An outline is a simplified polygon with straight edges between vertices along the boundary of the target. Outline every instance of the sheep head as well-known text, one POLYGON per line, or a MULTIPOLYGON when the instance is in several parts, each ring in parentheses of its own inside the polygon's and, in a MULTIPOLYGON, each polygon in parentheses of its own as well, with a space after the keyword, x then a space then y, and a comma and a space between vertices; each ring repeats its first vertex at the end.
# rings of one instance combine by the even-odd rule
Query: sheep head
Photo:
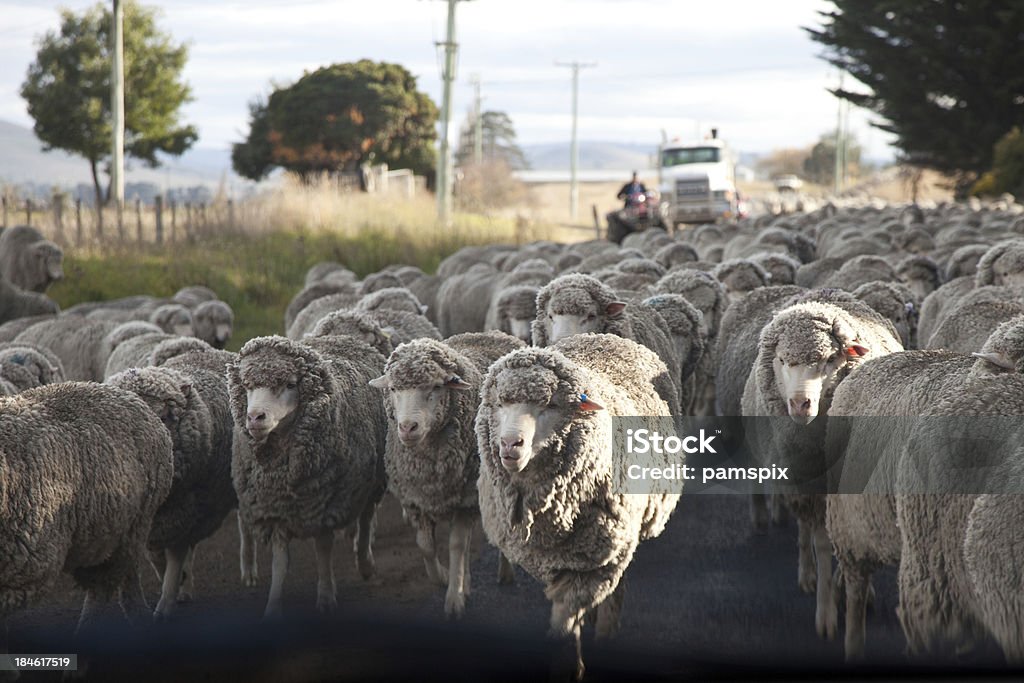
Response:
POLYGON ((595 278, 585 275, 567 275, 556 279, 540 290, 536 299, 537 316, 532 325, 534 345, 547 346, 563 338, 578 334, 607 332, 609 321, 614 321, 622 318, 627 303, 618 300, 613 290, 595 278))
POLYGON ((202 302, 195 309, 193 313, 193 321, 196 336, 217 349, 224 349, 232 334, 234 318, 232 309, 225 302, 218 300, 202 302))

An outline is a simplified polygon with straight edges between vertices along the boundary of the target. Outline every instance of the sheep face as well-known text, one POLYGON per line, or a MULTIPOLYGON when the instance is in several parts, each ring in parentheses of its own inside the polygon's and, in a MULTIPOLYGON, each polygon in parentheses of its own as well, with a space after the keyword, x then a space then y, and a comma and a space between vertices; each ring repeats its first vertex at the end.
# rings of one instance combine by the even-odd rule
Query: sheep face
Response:
POLYGON ((0 354, 0 377, 9 381, 20 390, 37 387, 60 380, 60 372, 44 357, 34 350, 15 348, 0 354))
POLYGON ((541 322, 545 329, 548 344, 552 344, 563 338, 579 334, 602 333, 606 319, 620 317, 626 306, 625 302, 614 301, 602 306, 590 296, 578 290, 568 289, 563 291, 556 291, 548 303, 547 308, 541 322))
POLYGON ((192 336, 194 331, 191 312, 183 306, 179 305, 169 305, 158 308, 153 314, 150 321, 152 322, 168 333, 180 336, 192 336))
POLYGON ((45 273, 45 280, 42 284, 45 286, 64 277, 62 266, 63 254, 61 249, 54 244, 47 242, 42 242, 33 246, 34 256, 37 263, 38 273, 45 273))
POLYGON ((450 391, 465 391, 473 387, 455 375, 425 386, 397 388, 384 376, 370 382, 371 386, 389 389, 386 400, 390 403, 389 418, 393 420, 399 439, 404 446, 411 447, 417 445, 440 428, 445 420, 450 391))
POLYGON ((532 318, 525 319, 519 318, 508 318, 509 333, 512 335, 529 344, 531 341, 531 330, 532 318))
POLYGON ((245 429, 257 443, 265 441, 274 430, 287 423, 297 408, 299 403, 298 378, 296 374, 289 375, 281 381, 256 384, 246 381, 245 363, 243 363, 240 371, 246 396, 246 410, 245 429))
POLYGON ((548 445, 557 428, 564 419, 561 410, 555 406, 532 403, 499 404, 494 413, 499 449, 500 462, 505 469, 512 473, 522 472, 536 455, 548 445))
POLYGON ((1014 287, 1020 287, 1024 286, 1024 259, 1021 254, 1016 250, 1011 250, 996 259, 992 266, 992 270, 994 278, 993 284, 1014 287))

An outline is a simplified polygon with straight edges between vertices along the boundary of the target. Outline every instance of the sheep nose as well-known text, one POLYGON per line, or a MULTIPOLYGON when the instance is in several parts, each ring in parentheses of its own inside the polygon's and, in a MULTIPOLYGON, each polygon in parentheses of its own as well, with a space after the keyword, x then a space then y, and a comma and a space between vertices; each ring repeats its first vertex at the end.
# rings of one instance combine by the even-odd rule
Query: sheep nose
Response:
POLYGON ((804 399, 796 398, 790 398, 788 402, 789 404, 789 413, 793 416, 809 416, 811 409, 811 400, 808 398, 804 399))
POLYGON ((399 426, 399 430, 402 435, 410 435, 417 431, 418 427, 418 422, 409 420, 411 421, 404 421, 400 422, 399 426))
POLYGON ((265 411, 255 412, 255 411, 247 414, 247 421, 249 425, 257 425, 266 421, 266 415, 265 411))
POLYGON ((524 442, 523 438, 518 435, 507 437, 501 437, 500 442, 501 446, 501 450, 507 452, 520 447, 523 446, 524 442))

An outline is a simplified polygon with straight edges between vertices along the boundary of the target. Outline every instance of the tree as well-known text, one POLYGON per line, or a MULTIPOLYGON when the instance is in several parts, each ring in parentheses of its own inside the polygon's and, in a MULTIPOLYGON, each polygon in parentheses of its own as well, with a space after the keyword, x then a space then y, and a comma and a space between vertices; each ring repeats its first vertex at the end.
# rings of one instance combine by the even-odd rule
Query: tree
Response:
POLYGON ((758 159, 756 163, 757 170, 770 178, 782 175, 803 175, 805 162, 809 157, 811 152, 809 147, 802 148, 785 148, 773 150, 766 155, 758 159))
MULTIPOLYGON (((834 131, 821 134, 818 142, 812 147, 808 156, 804 161, 802 172, 805 177, 815 183, 823 185, 833 184, 835 177, 836 149, 836 136, 834 131)), ((846 163, 846 178, 859 176, 860 167, 861 147, 853 136, 847 136, 845 153, 846 163)))
MULTIPOLYGON (((111 10, 101 3, 79 15, 63 9, 59 32, 49 31, 41 38, 35 62, 30 66, 21 93, 35 122, 34 131, 47 150, 57 148, 83 157, 90 163, 97 206, 104 204, 97 167, 110 156, 112 144, 111 95, 112 50, 111 45, 111 10)), ((179 156, 199 138, 196 128, 179 122, 179 109, 191 99, 190 87, 180 79, 187 57, 187 46, 175 44, 169 35, 159 30, 156 24, 157 11, 128 0, 124 7, 125 101, 125 153, 153 167, 159 166, 158 152, 179 156)))
POLYGON ((865 94, 842 89, 832 93, 881 116, 878 127, 895 135, 903 162, 958 176, 958 193, 961 197, 976 177, 992 166, 994 144, 1012 127, 1024 124, 1024 40, 1024 4, 1011 0, 833 0, 836 10, 823 13, 822 27, 806 29, 814 40, 826 46, 825 59, 851 75, 871 91, 865 94))
MULTIPOLYGON (((500 162, 510 170, 521 170, 529 167, 525 155, 516 142, 516 133, 510 117, 505 112, 487 111, 480 116, 483 161, 488 162, 500 162)), ((465 166, 474 162, 475 122, 471 114, 463 125, 460 134, 460 140, 455 156, 456 166, 465 166)))
POLYGON ((994 149, 994 158, 992 170, 983 175, 972 189, 972 194, 987 195, 993 195, 1005 193, 1010 193, 1019 198, 1024 196, 1024 136, 1020 128, 1015 127, 997 142, 994 149))
POLYGON ((429 175, 434 167, 437 107, 427 95, 417 90, 415 77, 401 65, 363 60, 357 62, 336 64, 307 72, 293 85, 276 88, 265 101, 258 100, 250 104, 250 130, 246 141, 233 145, 232 160, 236 173, 254 180, 263 179, 275 166, 294 172, 306 182, 315 174, 357 170, 365 162, 386 163, 393 168, 409 168, 418 174, 429 175))

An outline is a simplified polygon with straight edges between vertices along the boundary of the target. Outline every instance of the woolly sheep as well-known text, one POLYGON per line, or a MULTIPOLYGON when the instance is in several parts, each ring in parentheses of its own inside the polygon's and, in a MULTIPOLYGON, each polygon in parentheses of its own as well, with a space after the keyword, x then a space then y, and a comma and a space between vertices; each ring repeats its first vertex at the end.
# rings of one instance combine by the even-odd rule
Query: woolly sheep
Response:
POLYGON ((702 406, 695 406, 696 398, 696 385, 698 369, 705 352, 707 341, 702 330, 702 314, 680 294, 658 294, 643 300, 642 304, 654 310, 665 320, 669 334, 676 347, 676 354, 680 362, 680 376, 678 382, 681 391, 680 408, 683 414, 705 414, 702 406))
POLYGON ((328 336, 300 343, 281 337, 259 337, 248 341, 226 371, 235 430, 232 476, 239 503, 240 520, 273 547, 272 580, 265 616, 280 615, 283 584, 287 570, 290 540, 315 537, 318 570, 317 607, 329 611, 337 604, 331 557, 335 530, 357 522, 356 556, 359 573, 367 579, 374 571, 371 547, 371 531, 376 505, 384 491, 383 454, 386 428, 381 400, 367 383, 381 374, 385 359, 368 346, 350 338, 332 346, 328 336), (343 348, 353 352, 350 357, 343 356, 343 348))
POLYGON ((385 358, 389 357, 394 349, 391 338, 391 332, 384 330, 367 312, 355 310, 342 310, 329 314, 320 320, 312 332, 308 333, 306 337, 347 336, 355 338, 372 347, 385 358))
POLYGON ((218 349, 223 349, 231 337, 234 321, 234 315, 230 306, 225 302, 218 300, 212 300, 201 303, 193 309, 193 315, 194 335, 205 342, 218 349))
POLYGON ((432 324, 437 325, 436 308, 436 304, 437 294, 442 283, 442 279, 435 275, 423 275, 405 285, 426 308, 426 315, 432 324))
MULTIPOLYGON (((181 578, 188 558, 198 543, 216 532, 236 502, 231 478, 232 424, 223 372, 214 373, 193 367, 188 374, 169 367, 150 367, 125 371, 110 377, 106 383, 138 395, 163 423, 171 436, 174 458, 173 483, 165 501, 156 512, 148 540, 149 550, 163 554, 165 560, 160 598, 153 614, 158 618, 169 618, 179 596, 181 578)), ((231 359, 230 353, 219 359, 222 364, 231 359)))
MULTIPOLYGON (((388 360, 381 377, 370 381, 370 385, 386 391, 384 403, 388 419, 387 443, 384 457, 389 490, 397 497, 414 529, 430 581, 446 586, 445 614, 459 619, 464 613, 469 581, 469 547, 472 531, 479 514, 476 485, 480 459, 473 425, 479 405, 479 390, 483 373, 495 360, 524 345, 520 340, 499 332, 461 334, 444 342, 424 338, 399 346, 388 360), (434 540, 437 523, 450 522, 448 571, 438 561, 434 540)), ((512 581, 512 569, 503 558, 499 565, 499 582, 506 583, 512 581)))
POLYGON ((961 303, 948 313, 932 334, 925 347, 933 349, 940 348, 963 353, 970 353, 980 349, 999 324, 1024 313, 1024 304, 1012 301, 988 300, 983 299, 961 303))
POLYGON ((946 314, 954 308, 959 299, 973 290, 975 286, 974 277, 970 276, 962 276, 943 284, 925 298, 921 304, 918 327, 919 340, 923 343, 927 342, 937 326, 944 318, 946 314))
POLYGON ((58 358, 47 349, 28 344, 0 344, 0 394, 13 395, 28 389, 64 381, 63 368, 58 358))
POLYGON ((16 287, 29 292, 43 293, 54 282, 63 278, 63 250, 54 243, 45 239, 39 231, 29 226, 21 225, 8 228, 0 232, 0 276, 16 287))
POLYGON ((4 342, 13 341, 21 332, 37 323, 52 320, 56 317, 55 313, 45 315, 36 315, 27 317, 19 318, 0 324, 0 342, 4 342))
POLYGON ((910 431, 908 420, 876 419, 880 417, 919 416, 934 402, 950 392, 960 390, 973 364, 970 356, 942 351, 904 351, 879 357, 861 364, 836 388, 829 414, 825 451, 828 462, 843 462, 843 470, 832 475, 840 491, 864 491, 866 495, 830 494, 827 498, 826 527, 835 552, 846 595, 845 653, 848 660, 863 659, 865 638, 865 612, 871 575, 880 568, 900 564, 901 540, 896 518, 896 498, 893 487, 897 466, 910 431))
POLYGON ((151 355, 158 344, 165 341, 179 339, 177 336, 159 332, 139 335, 126 340, 113 349, 109 354, 103 375, 104 381, 115 375, 128 369, 146 367, 149 363, 151 355))
POLYGON ((286 329, 288 338, 298 340, 302 338, 312 330, 320 319, 335 311, 353 309, 363 297, 357 294, 344 292, 339 292, 318 298, 308 303, 295 317, 291 325, 286 329))
POLYGON ((823 286, 828 279, 840 269, 845 262, 846 259, 834 258, 824 258, 805 263, 798 268, 794 281, 796 285, 806 288, 815 288, 823 286))
POLYGON ((159 307, 150 314, 149 321, 155 324, 168 334, 174 334, 180 336, 193 336, 194 332, 192 311, 181 304, 166 304, 159 307))
POLYGON ((760 252, 749 256, 750 260, 762 267, 769 274, 768 284, 775 285, 790 285, 795 283, 796 273, 801 264, 795 258, 779 253, 766 253, 760 252))
POLYGON ((534 345, 544 347, 570 336, 589 333, 610 333, 637 341, 656 353, 668 367, 673 390, 662 397, 678 415, 682 389, 678 386, 681 363, 674 346, 666 331, 667 325, 657 312, 643 304, 634 305, 619 301, 614 291, 591 276, 579 274, 561 275, 539 291, 537 298, 537 316, 532 325, 532 340, 534 345))
POLYGON ((978 359, 972 369, 972 375, 998 374, 1005 372, 1016 372, 1024 374, 1024 316, 1017 316, 998 325, 979 350, 970 354, 978 359))
POLYGON ((55 315, 60 312, 59 306, 44 294, 33 292, 25 291, 13 285, 4 278, 0 276, 0 323, 5 323, 18 319, 46 315, 55 315))
POLYGON ((168 361, 180 355, 193 352, 204 352, 214 350, 214 347, 195 337, 175 337, 170 339, 166 339, 156 344, 152 349, 146 363, 138 367, 163 365, 168 361))
POLYGON ((531 341, 531 325, 536 316, 536 298, 540 287, 527 285, 517 285, 499 290, 496 294, 496 298, 488 312, 485 328, 489 330, 498 330, 514 336, 527 343, 531 341))
POLYGON ((881 281, 898 282, 899 278, 893 268, 883 259, 877 256, 861 255, 846 261, 835 274, 826 279, 823 287, 843 289, 851 292, 863 284, 874 281, 881 281))
POLYGON ((328 295, 341 294, 353 295, 354 300, 358 302, 357 287, 354 283, 348 282, 327 281, 321 280, 306 286, 291 299, 285 311, 284 324, 284 330, 290 331, 297 317, 308 305, 317 300, 328 295))
POLYGON ((853 291, 853 296, 865 303, 892 323, 898 334, 904 348, 917 348, 917 329, 919 300, 909 287, 899 283, 875 281, 863 284, 853 291))
POLYGON ((190 309, 194 309, 204 302, 218 300, 218 296, 215 291, 208 287, 198 285, 196 286, 189 286, 178 290, 172 297, 171 302, 183 305, 190 309))
POLYGON ((128 615, 144 604, 138 571, 155 512, 170 491, 173 470, 172 447, 168 433, 144 403, 130 392, 94 383, 60 383, 32 389, 0 401, 3 427, 0 431, 0 497, 4 510, 4 524, 0 526, 0 545, 5 549, 0 561, 0 622, 43 597, 65 571, 87 592, 78 626, 87 626, 99 603, 118 597, 128 615), (48 450, 40 451, 40 443, 50 444, 48 450))
POLYGON ((980 244, 973 244, 958 248, 949 256, 944 273, 944 281, 949 281, 964 276, 974 276, 977 271, 977 267, 981 257, 988 251, 988 245, 980 244))
POLYGON ((1008 240, 993 246, 982 256, 978 263, 975 278, 975 285, 979 287, 987 285, 1024 286, 1024 240, 1008 240))
POLYGON ((494 287, 497 279, 495 270, 490 266, 478 263, 464 273, 450 277, 441 285, 437 295, 437 317, 439 330, 445 337, 464 332, 478 332, 483 330, 494 287))
POLYGON ((831 302, 809 300, 780 310, 761 332, 756 359, 748 377, 741 401, 741 413, 748 417, 788 417, 792 420, 755 421, 748 425, 745 436, 760 460, 788 467, 789 481, 776 483, 783 502, 799 521, 799 587, 806 592, 816 592, 816 628, 819 634, 831 638, 835 635, 837 618, 832 585, 831 546, 825 526, 825 497, 801 488, 801 484, 819 485, 825 473, 823 446, 826 418, 828 413, 835 388, 858 365, 868 359, 903 350, 890 323, 865 304, 833 297, 831 302))
POLYGON ((420 315, 425 315, 427 307, 421 304, 412 292, 404 287, 388 287, 362 297, 355 306, 356 309, 367 311, 375 310, 381 308, 406 311, 420 315))
POLYGON ((653 259, 663 267, 667 269, 679 264, 698 260, 698 255, 696 251, 692 246, 678 242, 672 242, 663 246, 654 254, 653 259))
POLYGON ((306 274, 303 286, 307 287, 315 283, 326 279, 329 277, 333 279, 337 278, 348 279, 352 282, 356 281, 355 275, 343 265, 339 263, 331 261, 320 262, 310 267, 306 274))
POLYGON ((622 579, 640 542, 659 535, 675 508, 679 494, 654 493, 647 495, 617 493, 613 487, 612 416, 671 415, 651 381, 667 371, 658 357, 643 346, 615 336, 586 334, 564 339, 551 348, 526 348, 515 351, 493 363, 484 381, 476 427, 480 456, 479 499, 484 530, 489 540, 511 560, 543 583, 552 608, 549 636, 569 641, 574 646, 576 677, 583 676, 580 635, 584 612, 597 608, 597 634, 600 639, 614 634, 622 604, 622 579))
POLYGON ((395 346, 420 338, 442 339, 441 332, 423 316, 410 313, 406 311, 398 311, 387 309, 379 309, 374 311, 368 311, 367 314, 370 319, 391 335, 391 342, 395 346))
POLYGON ((76 316, 62 316, 35 324, 18 334, 14 341, 33 343, 48 348, 56 354, 64 365, 65 375, 68 380, 86 381, 102 381, 110 349, 108 334, 117 327, 117 323, 106 321, 92 321, 76 316))
POLYGON ((380 272, 367 275, 360 284, 357 293, 363 296, 365 296, 386 288, 399 287, 403 286, 402 281, 396 276, 391 273, 385 272, 380 272))

